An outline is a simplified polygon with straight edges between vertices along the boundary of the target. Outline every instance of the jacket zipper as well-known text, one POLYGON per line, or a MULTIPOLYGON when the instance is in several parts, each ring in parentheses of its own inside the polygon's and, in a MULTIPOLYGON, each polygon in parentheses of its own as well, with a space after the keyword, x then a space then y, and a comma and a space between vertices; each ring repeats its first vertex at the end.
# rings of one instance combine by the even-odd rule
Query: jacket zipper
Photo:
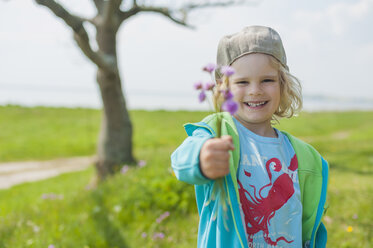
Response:
MULTIPOLYGON (((228 188, 228 184, 226 176, 224 179, 226 185, 228 196, 229 205, 231 210, 232 215, 234 224, 237 234, 238 237, 242 248, 245 248, 243 244, 243 242, 237 226, 237 222, 234 214, 233 207, 230 195, 228 188)), ((241 223, 242 225, 242 222, 241 223)))

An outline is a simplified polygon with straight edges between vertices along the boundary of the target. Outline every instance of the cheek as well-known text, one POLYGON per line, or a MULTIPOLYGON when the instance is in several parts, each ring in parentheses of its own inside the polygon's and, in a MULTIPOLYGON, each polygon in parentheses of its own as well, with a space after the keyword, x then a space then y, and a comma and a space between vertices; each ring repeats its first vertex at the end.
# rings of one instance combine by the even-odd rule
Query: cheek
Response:
POLYGON ((231 88, 230 89, 234 97, 234 101, 235 99, 236 101, 242 98, 243 92, 244 91, 240 90, 240 88, 236 86, 231 86, 231 88))
POLYGON ((279 90, 274 93, 276 99, 276 103, 277 107, 280 105, 281 101, 281 91, 279 90))
POLYGON ((281 92, 280 85, 276 85, 275 87, 271 87, 269 90, 269 91, 272 96, 273 97, 278 99, 279 100, 281 96, 281 92))

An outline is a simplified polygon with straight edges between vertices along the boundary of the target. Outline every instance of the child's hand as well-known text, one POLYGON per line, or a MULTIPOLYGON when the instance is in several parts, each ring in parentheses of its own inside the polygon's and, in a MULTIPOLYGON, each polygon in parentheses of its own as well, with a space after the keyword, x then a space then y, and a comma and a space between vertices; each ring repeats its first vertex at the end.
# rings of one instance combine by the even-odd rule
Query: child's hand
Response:
POLYGON ((220 138, 215 138, 207 140, 202 147, 200 153, 200 167, 202 172, 207 178, 211 179, 215 179, 223 177, 229 173, 229 160, 230 156, 229 151, 234 149, 233 140, 232 142, 232 137, 228 135, 225 135, 220 138))

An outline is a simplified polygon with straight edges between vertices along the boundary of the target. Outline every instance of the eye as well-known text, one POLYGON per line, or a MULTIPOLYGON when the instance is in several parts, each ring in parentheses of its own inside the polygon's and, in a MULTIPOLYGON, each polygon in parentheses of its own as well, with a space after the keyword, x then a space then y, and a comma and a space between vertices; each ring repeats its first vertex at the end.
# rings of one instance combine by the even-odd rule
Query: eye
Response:
POLYGON ((237 81, 239 82, 235 82, 235 84, 242 85, 248 84, 248 82, 246 81, 237 81))
POLYGON ((274 82, 274 79, 264 79, 262 82, 266 83, 269 82, 274 82))

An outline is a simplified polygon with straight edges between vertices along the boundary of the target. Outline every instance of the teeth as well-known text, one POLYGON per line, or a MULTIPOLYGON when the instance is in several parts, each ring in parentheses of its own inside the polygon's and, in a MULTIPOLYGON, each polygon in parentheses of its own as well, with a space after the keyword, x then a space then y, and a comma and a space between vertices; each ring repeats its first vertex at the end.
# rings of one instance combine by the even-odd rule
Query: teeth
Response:
POLYGON ((246 103, 247 105, 251 107, 256 107, 264 104, 267 102, 261 102, 259 103, 246 103))

